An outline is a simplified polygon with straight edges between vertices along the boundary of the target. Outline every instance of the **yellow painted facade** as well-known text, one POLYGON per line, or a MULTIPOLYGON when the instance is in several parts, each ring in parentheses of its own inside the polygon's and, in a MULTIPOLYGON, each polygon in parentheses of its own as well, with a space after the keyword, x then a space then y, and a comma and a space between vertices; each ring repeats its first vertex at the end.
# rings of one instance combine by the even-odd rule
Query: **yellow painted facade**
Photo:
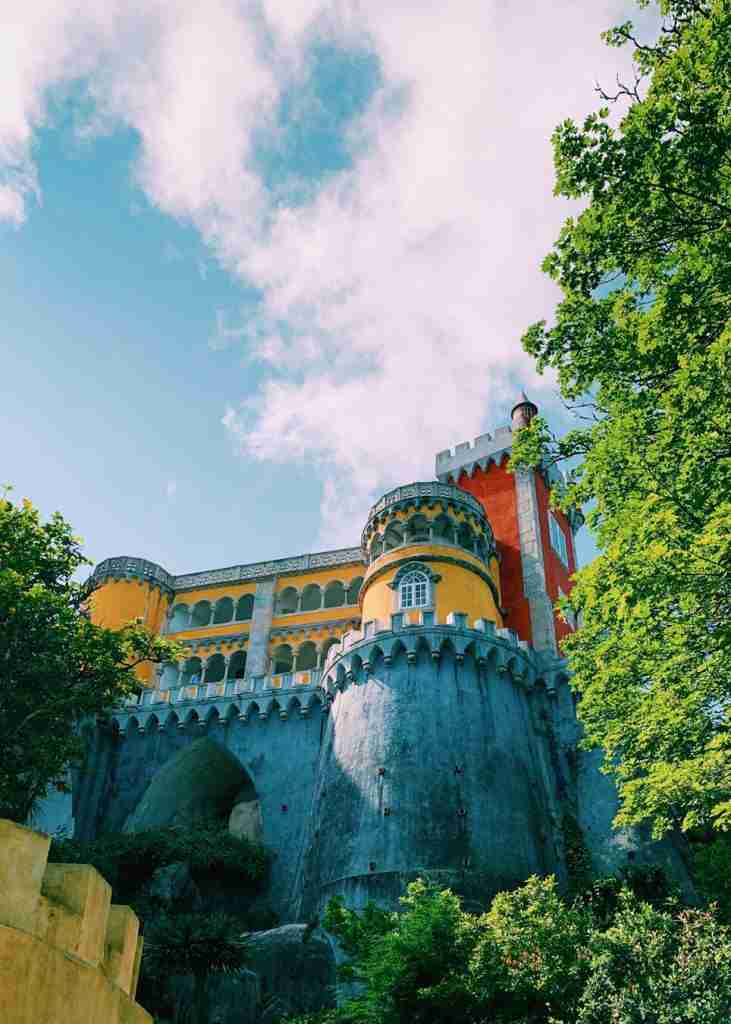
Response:
POLYGON ((394 489, 371 509, 360 546, 174 577, 153 563, 126 556, 107 560, 95 569, 95 589, 91 601, 94 620, 112 628, 139 617, 152 628, 172 636, 187 648, 185 656, 177 666, 161 666, 158 676, 150 665, 139 676, 160 692, 228 684, 322 668, 329 645, 374 618, 386 624, 398 609, 399 596, 389 585, 405 560, 421 560, 440 578, 433 586, 433 610, 436 623, 445 623, 452 612, 465 613, 470 621, 485 619, 502 626, 499 567, 492 532, 479 503, 471 496, 435 482, 394 489))
POLYGON ((163 626, 169 605, 169 596, 160 589, 138 580, 112 580, 106 582, 92 592, 90 601, 93 621, 108 628, 117 629, 126 624, 139 618, 154 631, 159 632, 163 626))
MULTIPOLYGON (((387 624, 392 614, 398 610, 397 593, 390 587, 399 568, 408 562, 423 560, 431 571, 441 577, 433 586, 435 621, 443 624, 450 612, 466 613, 470 622, 482 618, 495 622, 498 627, 503 627, 503 620, 491 586, 484 578, 486 567, 480 559, 451 545, 413 544, 392 550, 376 559, 369 568, 361 591, 363 621, 378 620, 387 624)), ((492 559, 489 575, 499 596, 499 576, 497 559, 492 559)))
POLYGON ((47 864, 50 837, 0 818, 0 1021, 9 1024, 152 1024, 152 1017, 134 1001, 141 962, 142 947, 138 919, 129 907, 110 905, 111 888, 92 866, 47 864))
MULTIPOLYGON (((90 598, 91 619, 97 624, 113 630, 140 619, 151 631, 158 633, 162 631, 170 605, 169 593, 144 581, 109 579, 93 591, 90 598)), ((149 664, 143 664, 134 669, 139 681, 149 686, 154 678, 154 667, 149 664)))

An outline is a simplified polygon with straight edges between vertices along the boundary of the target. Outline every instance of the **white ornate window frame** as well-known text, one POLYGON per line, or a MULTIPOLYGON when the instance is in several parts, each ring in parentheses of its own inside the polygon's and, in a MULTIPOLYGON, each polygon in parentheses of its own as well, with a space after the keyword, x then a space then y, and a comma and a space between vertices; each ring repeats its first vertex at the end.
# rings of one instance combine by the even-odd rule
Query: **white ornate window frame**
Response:
POLYGON ((431 570, 428 565, 417 561, 405 563, 399 568, 389 586, 394 592, 394 611, 400 611, 429 610, 434 608, 434 585, 440 581, 441 576, 431 570), (416 573, 422 575, 426 582, 426 601, 422 604, 413 604, 405 606, 402 603, 402 585, 408 576, 416 573))

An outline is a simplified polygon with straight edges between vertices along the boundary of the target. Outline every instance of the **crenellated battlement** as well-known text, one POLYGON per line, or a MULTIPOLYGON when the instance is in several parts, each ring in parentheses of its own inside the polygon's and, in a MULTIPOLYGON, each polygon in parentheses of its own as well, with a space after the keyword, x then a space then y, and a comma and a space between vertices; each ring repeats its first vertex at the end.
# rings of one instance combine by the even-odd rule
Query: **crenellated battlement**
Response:
POLYGON ((143 941, 138 935, 139 921, 130 907, 111 905, 111 887, 92 866, 72 864, 46 864, 51 837, 0 818, 0 1019, 15 1024, 65 1024, 70 1021, 92 1020, 118 1024, 151 1024, 152 1019, 134 1000, 140 968, 143 941))
POLYGON ((172 690, 146 690, 112 715, 109 721, 122 737, 134 731, 144 735, 159 729, 177 728, 201 733, 219 723, 267 721, 270 717, 282 721, 302 719, 319 710, 327 710, 319 690, 321 670, 309 670, 300 672, 265 676, 219 684, 207 684, 179 687, 172 690))
POLYGON ((402 653, 410 663, 416 662, 419 650, 426 651, 434 662, 439 661, 447 651, 460 663, 469 656, 480 666, 491 666, 499 675, 508 675, 529 690, 541 683, 549 693, 555 691, 559 683, 568 679, 565 660, 548 653, 536 651, 511 630, 497 627, 491 620, 477 619, 471 625, 465 612, 451 612, 444 624, 435 623, 433 613, 417 611, 392 614, 390 623, 372 621, 364 623, 362 631, 350 631, 339 644, 331 647, 322 674, 320 688, 331 697, 347 682, 352 682, 369 673, 380 658, 387 667, 402 653))
POLYGON ((473 440, 457 444, 454 449, 446 449, 436 455, 436 475, 439 481, 446 484, 457 480, 463 471, 470 476, 478 465, 484 470, 493 462, 499 465, 505 457, 509 456, 512 448, 512 428, 506 425, 496 428, 494 434, 487 433, 480 435, 473 440))

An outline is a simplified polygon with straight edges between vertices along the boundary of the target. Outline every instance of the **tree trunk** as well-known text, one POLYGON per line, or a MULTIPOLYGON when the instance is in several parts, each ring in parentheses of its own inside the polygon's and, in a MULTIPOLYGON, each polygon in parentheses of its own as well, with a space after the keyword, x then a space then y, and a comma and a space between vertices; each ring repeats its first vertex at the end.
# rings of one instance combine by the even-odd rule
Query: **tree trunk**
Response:
POLYGON ((193 1024, 208 1024, 208 1009, 207 974, 195 974, 194 979, 193 1006, 193 1024))

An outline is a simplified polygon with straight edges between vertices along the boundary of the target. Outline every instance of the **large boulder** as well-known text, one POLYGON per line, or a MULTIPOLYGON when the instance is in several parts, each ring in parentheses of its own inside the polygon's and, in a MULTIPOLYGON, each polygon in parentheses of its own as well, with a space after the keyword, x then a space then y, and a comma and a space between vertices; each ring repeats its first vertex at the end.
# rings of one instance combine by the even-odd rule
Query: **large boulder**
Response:
POLYGON ((263 828, 260 804, 258 800, 247 800, 235 803, 229 816, 228 827, 229 832, 238 838, 244 838, 260 844, 263 840, 263 828))
POLYGON ((258 974, 262 1006, 260 1018, 261 1024, 270 1024, 288 1014, 315 1012, 335 1005, 336 977, 335 960, 331 944, 324 932, 306 925, 292 924, 249 935, 249 950, 248 969, 258 974))
MULTIPOLYGON (((209 977, 206 983, 206 990, 208 1009, 206 1018, 208 1024, 259 1024, 261 1017, 261 1004, 259 978, 252 972, 245 969, 234 976, 216 974, 209 977)), ((174 1005, 174 1024, 191 1024, 195 1019, 192 1009, 193 1005, 193 981, 191 977, 176 977, 170 979, 169 984, 172 992, 174 1005)))
POLYGON ((204 819, 228 817, 235 801, 255 800, 255 792, 249 776, 239 761, 227 748, 207 737, 193 742, 164 764, 154 777, 134 811, 129 816, 124 827, 125 832, 132 833, 172 825, 185 825, 204 819))
MULTIPOLYGON (((249 957, 246 969, 235 976, 213 975, 207 982, 208 1003, 207 1024, 273 1024, 293 1014, 313 1013, 335 1005, 336 980, 335 961, 332 947, 325 933, 305 925, 287 925, 279 928, 249 934, 249 957)), ((193 982, 191 977, 178 977, 168 980, 175 1007, 174 1024, 189 1024, 193 994, 193 982)))

